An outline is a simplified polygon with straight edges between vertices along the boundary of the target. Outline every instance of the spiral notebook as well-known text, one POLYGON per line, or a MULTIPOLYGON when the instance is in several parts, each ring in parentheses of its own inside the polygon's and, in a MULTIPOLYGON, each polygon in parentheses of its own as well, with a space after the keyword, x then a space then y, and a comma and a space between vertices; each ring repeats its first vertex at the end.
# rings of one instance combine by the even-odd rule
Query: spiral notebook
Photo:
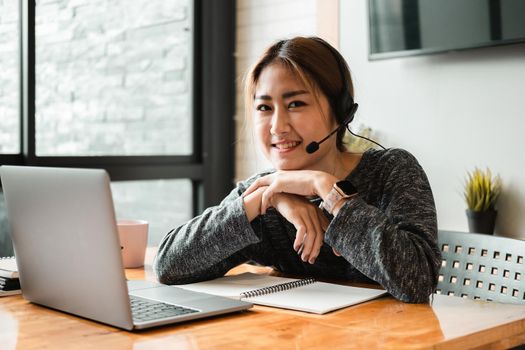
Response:
POLYGON ((303 279, 295 279, 249 273, 245 273, 237 275, 221 277, 213 280, 176 286, 178 287, 194 291, 244 300, 255 304, 321 314, 364 302, 386 294, 386 290, 354 287, 321 282, 311 278, 303 279))
POLYGON ((14 257, 0 257, 0 277, 11 278, 17 278, 19 277, 18 272, 16 261, 14 257))

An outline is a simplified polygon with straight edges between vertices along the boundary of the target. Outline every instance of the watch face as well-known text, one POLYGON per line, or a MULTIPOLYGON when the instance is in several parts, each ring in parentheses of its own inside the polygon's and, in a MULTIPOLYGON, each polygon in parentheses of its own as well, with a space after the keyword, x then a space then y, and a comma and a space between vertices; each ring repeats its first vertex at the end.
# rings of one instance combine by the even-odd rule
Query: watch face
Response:
POLYGON ((351 182, 346 180, 344 180, 336 183, 337 187, 338 187, 347 195, 352 195, 356 193, 357 193, 357 189, 353 186, 351 182))

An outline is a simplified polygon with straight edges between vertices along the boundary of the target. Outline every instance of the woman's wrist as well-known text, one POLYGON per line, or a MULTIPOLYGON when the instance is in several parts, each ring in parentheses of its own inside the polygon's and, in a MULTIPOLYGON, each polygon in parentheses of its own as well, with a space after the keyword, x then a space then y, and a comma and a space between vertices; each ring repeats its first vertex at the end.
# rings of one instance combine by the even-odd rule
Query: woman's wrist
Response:
POLYGON ((261 201, 262 195, 267 186, 259 188, 251 193, 246 196, 242 197, 246 214, 249 222, 250 222, 261 214, 261 201))
POLYGON ((316 177, 314 182, 314 186, 316 194, 323 200, 324 200, 333 187, 333 186, 338 180, 336 177, 328 173, 322 172, 317 172, 319 173, 316 177))
POLYGON ((346 202, 350 200, 354 197, 358 195, 357 189, 347 180, 341 180, 334 184, 330 191, 323 200, 320 206, 323 210, 327 211, 330 215, 336 216, 340 209, 346 202))

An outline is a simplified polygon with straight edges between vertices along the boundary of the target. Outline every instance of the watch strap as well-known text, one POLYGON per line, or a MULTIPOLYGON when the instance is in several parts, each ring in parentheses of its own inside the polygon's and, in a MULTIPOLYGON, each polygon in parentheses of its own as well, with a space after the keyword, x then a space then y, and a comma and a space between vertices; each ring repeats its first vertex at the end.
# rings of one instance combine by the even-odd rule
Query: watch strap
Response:
POLYGON ((348 194, 343 191, 338 185, 338 183, 335 183, 332 188, 323 201, 320 205, 320 208, 324 210, 331 215, 333 215, 333 211, 338 205, 342 201, 347 200, 357 195, 357 192, 350 193, 348 194))

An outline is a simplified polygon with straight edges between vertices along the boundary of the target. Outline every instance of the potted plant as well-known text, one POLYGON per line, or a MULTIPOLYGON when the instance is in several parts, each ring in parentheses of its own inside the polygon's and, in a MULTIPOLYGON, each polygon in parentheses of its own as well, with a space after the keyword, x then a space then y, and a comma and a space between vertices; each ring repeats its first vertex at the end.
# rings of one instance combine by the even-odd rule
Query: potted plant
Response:
POLYGON ((464 196, 467 204, 467 208, 466 212, 468 220, 469 231, 478 233, 493 234, 497 213, 495 206, 498 198, 501 192, 501 178, 498 176, 493 177, 489 168, 484 171, 476 168, 473 172, 469 173, 466 180, 464 196))

